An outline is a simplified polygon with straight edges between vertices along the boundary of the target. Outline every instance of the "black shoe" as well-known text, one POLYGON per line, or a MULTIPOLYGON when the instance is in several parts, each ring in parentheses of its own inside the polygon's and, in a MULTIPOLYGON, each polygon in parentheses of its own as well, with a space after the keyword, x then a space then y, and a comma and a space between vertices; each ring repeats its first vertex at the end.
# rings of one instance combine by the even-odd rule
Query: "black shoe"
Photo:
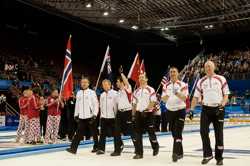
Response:
POLYGON ((109 155, 111 156, 120 156, 120 153, 116 152, 114 152, 109 155))
POLYGON ((66 148, 66 151, 73 154, 76 154, 76 149, 72 148, 66 148))
POLYGON ((204 158, 201 163, 203 164, 207 164, 211 159, 213 159, 212 155, 211 157, 204 158))
POLYGON ((153 156, 156 156, 159 152, 159 145, 157 148, 153 150, 153 156))
POLYGON ((74 140, 70 139, 69 138, 69 142, 72 142, 74 140))
POLYGON ((36 145, 36 142, 31 142, 30 145, 36 145))
POLYGON ((180 155, 179 154, 178 159, 182 159, 183 157, 183 155, 180 155))
POLYGON ((123 144, 120 148, 120 152, 124 151, 123 150, 124 146, 123 144))
POLYGON ((35 143, 38 145, 43 145, 43 141, 41 141, 39 142, 35 143))
POLYGON ((105 152, 106 151, 98 150, 96 154, 99 155, 105 154, 105 152))
POLYGON ((217 165, 223 165, 223 164, 222 160, 217 160, 216 166, 217 165))
POLYGON ((138 154, 137 154, 132 158, 135 159, 139 159, 143 158, 143 156, 138 154))
POLYGON ((95 153, 98 152, 98 148, 94 148, 91 152, 91 153, 95 153))
POLYGON ((172 160, 173 162, 177 162, 178 158, 178 156, 175 152, 172 157, 172 160))

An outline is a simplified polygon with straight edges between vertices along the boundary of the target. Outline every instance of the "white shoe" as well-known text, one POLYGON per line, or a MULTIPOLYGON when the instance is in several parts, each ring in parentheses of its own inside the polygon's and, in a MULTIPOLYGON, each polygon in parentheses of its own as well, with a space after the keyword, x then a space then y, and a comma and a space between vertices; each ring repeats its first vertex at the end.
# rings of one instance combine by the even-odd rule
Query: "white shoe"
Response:
POLYGON ((17 140, 15 140, 14 143, 19 143, 19 141, 17 140))
POLYGON ((56 142, 53 142, 53 144, 56 144, 56 142))

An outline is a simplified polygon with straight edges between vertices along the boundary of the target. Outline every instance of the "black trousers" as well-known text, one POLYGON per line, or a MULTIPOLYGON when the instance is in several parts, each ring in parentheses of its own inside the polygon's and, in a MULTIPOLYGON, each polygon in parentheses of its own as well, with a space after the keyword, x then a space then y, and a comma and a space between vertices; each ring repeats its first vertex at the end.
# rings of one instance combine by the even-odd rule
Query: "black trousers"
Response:
POLYGON ((78 129, 76 135, 73 140, 72 145, 71 143, 71 148, 77 149, 78 146, 83 137, 84 132, 87 127, 89 126, 90 130, 92 133, 93 138, 94 142, 94 146, 93 147, 94 149, 98 148, 98 139, 96 131, 96 120, 92 123, 90 123, 91 118, 87 118, 89 119, 80 119, 78 123, 78 129))
MULTIPOLYGON (((45 114, 46 113, 42 114, 40 113, 40 130, 41 136, 45 137, 46 131, 47 116, 47 113, 45 114)), ((41 110, 39 111, 41 112, 41 110)))
POLYGON ((224 148, 223 143, 223 130, 224 122, 225 110, 220 114, 217 117, 215 112, 217 108, 218 107, 213 107, 203 106, 202 112, 201 113, 200 132, 202 140, 203 150, 203 155, 204 157, 208 157, 212 156, 212 151, 210 143, 209 134, 210 131, 209 128, 210 123, 213 122, 215 137, 216 142, 215 145, 215 159, 218 160, 223 160, 223 158, 222 156, 224 148))
MULTIPOLYGON (((162 119, 162 130, 160 131, 165 132, 169 131, 167 130, 168 120, 167 113, 161 113, 162 119)), ((169 127, 170 129, 170 126, 169 127)))
POLYGON ((67 124, 67 116, 63 115, 61 115, 60 123, 58 135, 60 136, 60 139, 65 138, 66 138, 67 132, 68 131, 67 128, 68 127, 67 124))
POLYGON ((184 124, 186 113, 185 109, 180 109, 182 110, 172 111, 168 110, 167 114, 168 114, 170 129, 172 133, 172 137, 174 138, 173 149, 173 154, 176 153, 178 155, 183 155, 182 137, 182 133, 184 126, 184 124))
POLYGON ((75 134, 77 130, 78 123, 76 122, 75 121, 73 116, 69 116, 67 117, 68 121, 68 139, 72 139, 75 134))
POLYGON ((123 146, 123 143, 121 139, 121 136, 122 126, 125 125, 128 132, 129 132, 129 136, 130 135, 134 145, 136 148, 135 140, 136 142, 136 134, 133 128, 132 123, 132 110, 130 110, 122 112, 118 110, 115 121, 115 131, 114 140, 115 152, 121 153, 120 152, 121 142, 123 146))
POLYGON ((137 111, 135 116, 136 134, 137 134, 136 141, 137 146, 136 147, 136 153, 140 155, 143 155, 143 141, 142 143, 143 130, 145 129, 149 136, 150 144, 151 142, 152 149, 157 149, 159 146, 156 136, 155 132, 154 123, 154 117, 152 112, 147 113, 147 115, 146 117, 142 117, 141 114, 141 112, 137 111))
POLYGON ((159 132, 160 130, 160 125, 161 115, 157 115, 155 116, 156 118, 156 123, 155 128, 156 132, 159 132))
MULTIPOLYGON (((105 146, 106 138, 108 130, 108 128, 110 128, 113 134, 114 132, 115 134, 115 119, 113 119, 101 118, 101 133, 99 143, 99 150, 105 151, 105 146)), ((123 144, 123 143, 121 140, 120 146, 124 145, 123 144)))

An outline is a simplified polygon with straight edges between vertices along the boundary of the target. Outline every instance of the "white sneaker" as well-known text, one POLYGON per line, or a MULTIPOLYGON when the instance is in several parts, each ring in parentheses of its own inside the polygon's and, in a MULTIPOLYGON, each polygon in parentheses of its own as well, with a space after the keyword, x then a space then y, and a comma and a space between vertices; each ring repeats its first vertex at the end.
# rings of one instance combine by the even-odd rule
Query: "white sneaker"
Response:
POLYGON ((14 143, 19 143, 19 141, 17 140, 15 140, 14 143))

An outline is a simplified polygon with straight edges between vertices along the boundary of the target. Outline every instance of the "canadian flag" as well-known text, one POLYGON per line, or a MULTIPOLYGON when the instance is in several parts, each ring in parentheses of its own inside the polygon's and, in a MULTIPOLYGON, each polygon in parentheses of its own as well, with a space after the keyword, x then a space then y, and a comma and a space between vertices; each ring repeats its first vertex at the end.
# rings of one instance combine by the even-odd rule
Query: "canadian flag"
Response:
POLYGON ((129 78, 136 82, 137 83, 137 87, 140 87, 139 79, 140 71, 140 62, 139 55, 137 52, 137 54, 132 65, 128 75, 127 78, 129 78))
POLYGON ((141 68, 140 66, 141 74, 146 74, 145 68, 144 59, 143 59, 141 63, 141 68))
POLYGON ((5 64, 5 70, 8 70, 13 71, 14 69, 14 65, 9 64, 5 64))

